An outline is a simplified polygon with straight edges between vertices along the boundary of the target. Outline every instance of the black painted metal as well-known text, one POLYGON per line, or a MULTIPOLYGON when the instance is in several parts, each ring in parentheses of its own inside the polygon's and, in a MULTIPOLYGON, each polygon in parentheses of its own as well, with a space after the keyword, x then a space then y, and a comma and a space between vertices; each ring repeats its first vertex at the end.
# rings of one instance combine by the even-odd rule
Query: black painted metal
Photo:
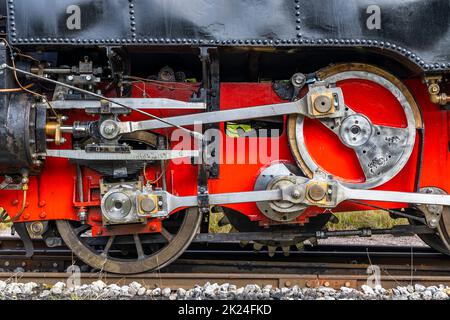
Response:
POLYGON ((38 170, 33 164, 32 155, 34 152, 34 142, 35 140, 34 131, 30 124, 34 125, 34 112, 31 112, 29 97, 25 94, 12 94, 10 97, 2 96, 0 108, 0 138, 0 172, 7 174, 20 174, 22 169, 26 169, 32 173, 38 170))
MULTIPOLYGON (((35 139, 33 130, 30 127, 30 123, 34 123, 34 115, 30 111, 30 104, 27 95, 21 94, 0 93, 0 172, 7 174, 20 174, 22 169, 28 169, 32 173, 35 169, 32 163, 31 151, 34 147, 34 143, 35 139)), ((10 70, 2 70, 0 77, 0 88, 7 89, 15 87, 15 85, 10 70)), ((8 63, 9 59, 5 45, 0 45, 0 64, 8 63)))
POLYGON ((426 70, 450 70, 450 1, 446 0, 230 0, 170 0, 79 0, 75 2, 71 0, 2 0, 8 3, 9 40, 16 45, 33 44, 84 45, 183 45, 196 46, 213 44, 217 46, 324 47, 354 47, 370 48, 405 58, 426 70), (78 5, 81 13, 80 29, 68 30, 66 21, 71 15, 66 9, 72 5, 78 5), (367 22, 373 13, 367 8, 376 4, 380 9, 380 29, 367 28, 367 22))

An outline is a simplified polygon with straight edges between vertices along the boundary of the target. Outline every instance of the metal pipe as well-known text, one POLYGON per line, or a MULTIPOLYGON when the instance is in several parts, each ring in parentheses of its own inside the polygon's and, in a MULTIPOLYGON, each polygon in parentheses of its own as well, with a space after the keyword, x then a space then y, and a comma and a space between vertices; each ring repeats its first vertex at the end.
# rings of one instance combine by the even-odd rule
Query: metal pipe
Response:
POLYGON ((46 68, 42 69, 38 68, 31 68, 31 72, 34 74, 38 74, 42 72, 44 74, 69 74, 73 71, 69 68, 46 68))

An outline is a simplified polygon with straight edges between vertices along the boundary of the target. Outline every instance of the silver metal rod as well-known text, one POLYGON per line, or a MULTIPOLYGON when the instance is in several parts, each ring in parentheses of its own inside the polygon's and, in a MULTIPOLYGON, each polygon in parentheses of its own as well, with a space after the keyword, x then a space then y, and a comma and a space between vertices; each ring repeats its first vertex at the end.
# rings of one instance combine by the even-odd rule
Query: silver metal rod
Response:
MULTIPOLYGON (((303 98, 295 102, 267 105, 254 107, 242 108, 220 111, 200 113, 166 118, 166 121, 177 126, 194 125, 197 123, 202 124, 207 124, 234 121, 248 120, 258 118, 270 117, 294 114, 302 114, 306 112, 307 104, 306 98, 303 98)), ((148 120, 150 121, 130 122, 124 122, 118 123, 121 128, 121 133, 127 133, 144 130, 151 130, 171 127, 166 123, 156 120, 148 120)))
MULTIPOLYGON (((338 199, 334 206, 346 200, 356 200, 377 201, 403 203, 418 204, 437 205, 450 206, 450 195, 442 195, 388 191, 368 190, 360 190, 350 189, 339 185, 339 194, 338 199)), ((215 205, 232 204, 241 203, 267 201, 277 201, 283 199, 283 192, 280 188, 276 190, 269 190, 245 192, 209 194, 209 205, 215 205)), ((197 196, 178 197, 167 193, 168 212, 170 212, 178 208, 182 207, 197 206, 197 196)), ((315 205, 307 201, 304 202, 308 205, 315 205)))
POLYGON ((79 202, 84 202, 84 196, 83 179, 82 175, 81 166, 79 165, 76 166, 77 170, 77 187, 79 202))
POLYGON ((421 193, 395 192, 397 191, 386 191, 370 190, 352 189, 346 188, 341 186, 340 188, 342 188, 345 200, 351 199, 352 200, 359 200, 376 201, 389 202, 408 203, 415 204, 438 205, 450 206, 450 195, 429 194, 421 193))
MULTIPOLYGON (((172 109, 195 110, 206 110, 206 104, 202 102, 186 102, 177 100, 162 98, 111 98, 111 101, 125 105, 132 105, 140 109, 172 109)), ((101 104, 100 100, 55 100, 50 102, 54 109, 75 109, 96 108, 100 108, 101 104)))
POLYGON ((190 157, 199 157, 199 150, 132 150, 128 153, 106 152, 87 152, 83 150, 57 149, 48 149, 45 156, 49 157, 64 158, 78 160, 94 160, 111 161, 130 160, 149 161, 166 160, 190 157))

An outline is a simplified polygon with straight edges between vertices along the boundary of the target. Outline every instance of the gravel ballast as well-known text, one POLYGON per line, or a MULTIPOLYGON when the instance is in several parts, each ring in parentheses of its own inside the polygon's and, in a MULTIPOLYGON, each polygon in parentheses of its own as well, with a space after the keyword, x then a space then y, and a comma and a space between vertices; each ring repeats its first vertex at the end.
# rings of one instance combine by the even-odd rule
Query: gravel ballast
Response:
POLYGON ((126 285, 107 284, 99 280, 85 285, 67 287, 66 283, 60 281, 51 287, 34 283, 21 283, 0 281, 0 299, 7 300, 107 300, 113 299, 118 300, 206 300, 340 300, 449 300, 450 292, 450 287, 442 285, 426 287, 419 284, 406 286, 401 286, 391 289, 385 289, 379 286, 374 288, 364 285, 358 290, 346 287, 342 287, 338 290, 329 287, 309 288, 302 288, 295 286, 288 288, 274 288, 270 286, 261 287, 251 284, 239 288, 234 285, 226 283, 221 285, 208 283, 203 286, 196 286, 190 289, 161 288, 149 289, 136 282, 126 285))

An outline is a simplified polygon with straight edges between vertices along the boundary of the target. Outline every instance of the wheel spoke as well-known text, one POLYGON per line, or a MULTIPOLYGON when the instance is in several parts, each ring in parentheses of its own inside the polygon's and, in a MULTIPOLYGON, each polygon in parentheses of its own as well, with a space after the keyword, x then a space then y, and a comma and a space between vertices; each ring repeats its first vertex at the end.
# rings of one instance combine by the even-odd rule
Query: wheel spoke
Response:
POLYGON ((145 256, 142 245, 141 241, 138 234, 134 234, 133 236, 136 247, 137 253, 138 255, 138 259, 144 259, 145 257, 145 256))
POLYGON ((116 236, 113 236, 109 237, 108 241, 101 254, 104 257, 108 256, 108 253, 114 241, 115 237, 116 236))
MULTIPOLYGON (((111 237, 83 237, 83 239, 75 235, 75 231, 80 225, 68 220, 56 220, 56 224, 58 231, 65 243, 73 252, 77 256, 84 262, 94 268, 109 272, 123 274, 134 274, 159 269, 167 265, 183 253, 194 237, 197 232, 202 220, 201 219, 202 215, 198 208, 189 208, 184 216, 180 226, 175 236, 181 241, 172 241, 163 247, 158 249, 151 253, 146 254, 144 245, 140 236, 134 234, 122 235, 126 241, 122 241, 121 236, 111 237), (133 241, 136 247, 136 254, 128 255, 129 249, 133 251, 133 241), (123 255, 119 257, 114 254, 117 248, 123 255), (95 241, 85 241, 85 239, 97 240, 95 241)), ((166 234, 170 233, 162 231, 166 234)))
MULTIPOLYGON (((336 123, 334 119, 320 119, 319 121, 327 128, 337 135, 344 144, 354 150, 357 156, 366 180, 379 178, 388 172, 403 158, 404 150, 408 149, 408 143, 411 133, 409 128, 403 128, 370 124, 368 121, 365 127, 361 126, 365 119, 360 117, 357 132, 353 135, 345 123, 345 118, 343 123, 336 123)), ((346 117, 350 118, 355 117, 357 123, 359 114, 347 106, 346 117)))
POLYGON ((173 239, 173 235, 167 231, 168 230, 163 227, 161 229, 161 235, 165 238, 167 242, 169 242, 173 239))
POLYGON ((91 226, 87 224, 84 224, 74 229, 75 234, 78 236, 83 233, 87 231, 87 230, 91 228, 91 226))

